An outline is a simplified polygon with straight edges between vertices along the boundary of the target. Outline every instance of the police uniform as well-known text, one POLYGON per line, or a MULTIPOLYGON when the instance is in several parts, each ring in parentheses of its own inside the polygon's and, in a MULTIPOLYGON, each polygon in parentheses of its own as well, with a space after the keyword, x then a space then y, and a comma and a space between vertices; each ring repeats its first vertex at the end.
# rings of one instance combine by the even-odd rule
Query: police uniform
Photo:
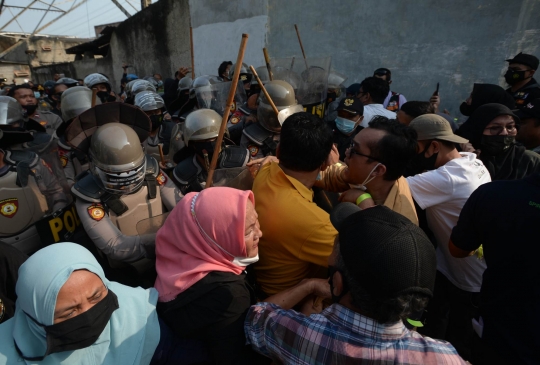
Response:
POLYGON ((58 115, 48 111, 39 111, 34 114, 31 118, 37 122, 45 128, 48 134, 53 135, 63 122, 63 121, 58 115))
POLYGON ((163 122, 155 136, 150 136, 143 142, 143 146, 146 153, 160 161, 159 145, 161 144, 164 156, 166 160, 172 160, 175 151, 177 151, 184 147, 184 144, 181 138, 181 128, 177 123, 166 121, 163 122))
POLYGON ((520 109, 526 106, 532 100, 540 98, 540 85, 533 77, 527 84, 518 90, 514 92, 509 87, 506 91, 511 94, 515 101, 516 108, 520 109))
POLYGON ((233 102, 234 110, 231 110, 231 114, 228 120, 227 128, 229 132, 230 139, 237 145, 240 144, 243 131, 247 124, 246 119, 251 115, 251 111, 247 107, 246 105, 238 105, 233 102))

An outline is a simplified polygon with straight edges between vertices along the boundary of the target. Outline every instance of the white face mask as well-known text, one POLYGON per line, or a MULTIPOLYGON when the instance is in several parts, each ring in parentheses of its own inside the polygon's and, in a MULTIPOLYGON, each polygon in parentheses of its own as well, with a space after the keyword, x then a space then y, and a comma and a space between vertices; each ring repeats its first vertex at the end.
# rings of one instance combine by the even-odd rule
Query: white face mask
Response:
POLYGON ((232 262, 234 264, 240 266, 244 266, 244 267, 255 263, 259 260, 259 256, 258 254, 254 257, 235 257, 232 262))
POLYGON ((382 163, 378 163, 371 171, 366 178, 362 184, 358 185, 353 184, 349 184, 350 187, 354 189, 360 189, 366 191, 367 189, 367 184, 373 180, 376 176, 371 176, 372 172, 382 163))

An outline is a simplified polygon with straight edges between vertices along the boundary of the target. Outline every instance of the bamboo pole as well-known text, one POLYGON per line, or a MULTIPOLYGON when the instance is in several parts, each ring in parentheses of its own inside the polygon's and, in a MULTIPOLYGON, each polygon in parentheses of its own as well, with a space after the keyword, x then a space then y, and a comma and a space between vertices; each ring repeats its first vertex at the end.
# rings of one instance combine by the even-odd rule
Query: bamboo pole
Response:
POLYGON ((279 113, 279 112, 273 101, 267 91, 265 87, 257 73, 253 66, 250 66, 250 70, 251 70, 265 96, 268 102, 269 103, 276 114, 276 117, 279 113))
POLYGON ((208 173, 205 188, 208 188, 212 186, 214 173, 217 163, 220 151, 230 112, 236 91, 241 68, 248 39, 248 34, 242 34, 242 38, 238 54, 230 90, 228 95, 226 107, 223 116, 221 125, 212 159, 208 173))
POLYGON ((263 52, 269 76, 269 80, 272 81, 273 79, 273 75, 271 69, 270 60, 267 49, 265 48, 263 48, 263 52))
POLYGON ((195 78, 195 74, 194 57, 194 53, 193 34, 193 30, 191 26, 190 27, 190 40, 191 58, 191 70, 192 80, 196 79, 195 78))
POLYGON ((306 67, 306 71, 309 68, 306 56, 303 45, 299 32, 297 25, 296 24, 294 25, 297 35, 298 39, 301 49, 305 63, 306 67))

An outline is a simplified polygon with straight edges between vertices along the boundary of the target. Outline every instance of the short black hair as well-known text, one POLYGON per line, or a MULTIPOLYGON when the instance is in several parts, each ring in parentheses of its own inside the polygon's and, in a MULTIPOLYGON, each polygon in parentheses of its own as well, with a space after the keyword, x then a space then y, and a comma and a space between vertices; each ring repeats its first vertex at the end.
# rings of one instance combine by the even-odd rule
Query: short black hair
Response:
POLYGON ((226 70, 227 66, 232 66, 233 63, 230 61, 223 61, 220 65, 218 69, 218 76, 221 77, 226 70))
POLYGON ((310 172, 315 170, 321 166, 327 158, 331 150, 333 142, 331 129, 323 120, 312 114, 305 112, 299 112, 288 117, 285 121, 282 126, 279 147, 279 159, 281 164, 287 168, 296 171, 310 172))
POLYGON ((387 82, 391 81, 391 72, 389 69, 385 68, 378 68, 378 69, 374 71, 374 75, 373 76, 377 75, 384 76, 382 75, 386 76, 386 80, 387 82))
POLYGON ((427 114, 431 114, 435 113, 434 105, 429 102, 425 101, 408 101, 402 105, 400 109, 405 113, 411 117, 415 118, 421 115, 427 114))
MULTIPOLYGON (((401 320, 406 320, 412 313, 419 312, 425 309, 429 301, 429 296, 419 293, 400 295, 394 298, 386 299, 378 299, 371 296, 357 281, 350 273, 338 248, 337 251, 335 266, 342 275, 351 295, 352 303, 355 307, 360 308, 367 314, 381 324, 397 322, 401 320)), ((338 241, 334 244, 339 245, 338 241)))
POLYGON ((376 116, 369 124, 369 128, 385 131, 386 135, 379 140, 376 145, 369 145, 371 155, 386 166, 386 172, 384 176, 384 180, 393 181, 398 179, 403 176, 408 165, 416 153, 417 141, 417 134, 414 129, 399 123, 396 119, 389 119, 383 116, 376 116))
POLYGON ((369 93, 372 99, 375 103, 382 104, 388 95, 390 88, 388 82, 379 78, 375 77, 366 77, 361 83, 361 88, 364 93, 369 93))
POLYGON ((19 90, 20 89, 28 89, 33 90, 31 86, 27 83, 23 83, 25 84, 17 85, 16 85, 9 90, 7 96, 12 97, 14 97, 15 91, 19 90))

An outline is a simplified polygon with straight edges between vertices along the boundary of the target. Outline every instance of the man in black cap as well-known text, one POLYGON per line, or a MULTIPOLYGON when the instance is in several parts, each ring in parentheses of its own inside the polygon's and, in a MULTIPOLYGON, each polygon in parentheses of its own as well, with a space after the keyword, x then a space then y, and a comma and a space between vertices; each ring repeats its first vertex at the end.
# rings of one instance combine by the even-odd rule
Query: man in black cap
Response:
MULTIPOLYGON (((401 94, 390 90, 388 94, 383 103, 383 105, 386 109, 395 112, 402 108, 400 107, 407 102, 406 98, 401 94)), ((373 76, 384 80, 388 82, 389 86, 392 83, 391 72, 388 68, 379 68, 375 70, 373 76)))
POLYGON ((508 69, 504 76, 505 80, 511 87, 506 90, 508 92, 515 98, 516 107, 520 109, 524 107, 528 102, 534 99, 540 98, 540 86, 533 77, 533 76, 539 65, 539 59, 533 55, 527 54, 521 52, 514 57, 515 58, 505 60, 509 63, 508 69))
POLYGON ((245 331, 248 343, 257 351, 279 363, 338 364, 358 363, 383 364, 465 364, 452 345, 446 342, 423 337, 416 332, 409 331, 403 323, 412 312, 423 310, 432 294, 435 279, 436 261, 434 248, 424 233, 407 219, 385 207, 379 206, 363 210, 350 203, 339 204, 331 215, 331 220, 339 234, 328 262, 330 275, 328 283, 321 279, 308 279, 290 289, 267 298, 264 302, 252 306, 246 318, 245 331), (316 299, 305 300, 310 294, 332 298, 333 304, 320 313, 314 315, 312 310, 307 310, 308 317, 291 309, 303 300, 304 308, 312 306, 316 299))
POLYGON ((327 123, 333 131, 333 142, 337 147, 339 154, 340 161, 344 161, 346 149, 350 147, 350 143, 359 131, 364 128, 360 125, 363 119, 363 104, 357 99, 353 97, 348 97, 341 100, 337 109, 337 116, 335 120, 327 123))
POLYGON ((515 114, 522 120, 516 136, 516 140, 524 145, 527 149, 540 154, 540 99, 536 99, 527 103, 519 110, 515 111, 515 114))

